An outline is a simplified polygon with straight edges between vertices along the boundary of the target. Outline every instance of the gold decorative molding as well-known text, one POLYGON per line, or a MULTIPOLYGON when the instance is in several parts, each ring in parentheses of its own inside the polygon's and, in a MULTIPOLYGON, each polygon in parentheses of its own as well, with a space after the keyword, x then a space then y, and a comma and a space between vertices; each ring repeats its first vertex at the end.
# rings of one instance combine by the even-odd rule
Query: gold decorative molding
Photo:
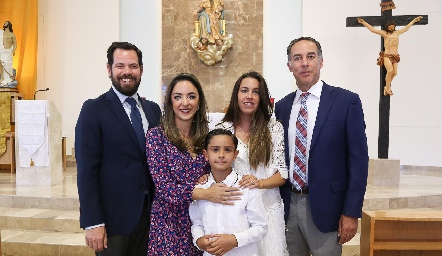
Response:
POLYGON ((11 130, 10 116, 11 110, 11 96, 10 92, 0 92, 0 145, 0 156, 4 154, 6 150, 6 132, 12 131, 11 130))
MULTIPOLYGON (((194 25, 196 20, 196 8, 203 0, 194 1, 170 0, 162 3, 162 56, 161 67, 162 88, 166 87, 178 73, 185 72, 194 74, 202 85, 210 112, 221 112, 230 101, 231 94, 226 91, 231 91, 237 79, 246 71, 253 70, 262 73, 263 67, 263 0, 237 1, 225 1, 226 38, 231 32, 234 43, 220 61, 212 65, 207 65, 198 56, 204 55, 195 51, 191 45, 191 37, 195 31, 194 25), (252 11, 249 6, 254 6, 252 11)), ((211 58, 216 60, 217 49, 205 54, 204 59, 208 62, 211 58)))
POLYGON ((226 32, 226 21, 224 18, 224 3, 220 0, 204 0, 198 7, 196 12, 197 18, 194 23, 195 31, 190 38, 191 47, 195 50, 199 59, 207 65, 213 65, 217 62, 221 61, 228 50, 233 44, 233 35, 226 32))
POLYGON ((195 51, 199 59, 205 64, 210 66, 222 60, 224 55, 227 53, 228 49, 232 47, 233 43, 233 35, 229 34, 224 38, 224 42, 220 49, 214 44, 209 44, 201 48, 200 38, 195 35, 191 35, 190 42, 191 46, 195 51))

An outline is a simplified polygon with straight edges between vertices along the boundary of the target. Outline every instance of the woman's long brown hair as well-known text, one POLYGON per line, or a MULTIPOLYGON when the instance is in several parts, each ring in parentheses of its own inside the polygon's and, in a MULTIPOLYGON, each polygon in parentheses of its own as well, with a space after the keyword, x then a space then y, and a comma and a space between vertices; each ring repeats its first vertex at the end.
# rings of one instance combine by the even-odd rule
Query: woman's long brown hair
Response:
POLYGON ((273 111, 273 107, 270 100, 270 96, 266 82, 262 75, 254 71, 250 71, 240 76, 234 86, 229 105, 222 121, 225 122, 232 122, 233 126, 236 130, 237 125, 241 122, 240 115, 241 111, 238 104, 238 94, 242 80, 246 78, 255 78, 259 83, 259 104, 257 109, 253 116, 250 128, 250 132, 248 144, 249 150, 249 163, 252 168, 256 169, 258 165, 262 163, 267 166, 270 160, 272 145, 271 135, 268 126, 273 111))
POLYGON ((209 130, 208 128, 207 107, 207 102, 200 83, 194 75, 186 73, 181 73, 174 78, 168 86, 166 92, 164 102, 164 114, 162 118, 161 124, 164 130, 166 136, 170 141, 174 145, 181 151, 185 151, 189 150, 176 125, 175 120, 175 114, 173 108, 171 96, 174 88, 177 83, 181 81, 188 81, 192 83, 198 91, 199 101, 198 109, 193 117, 192 124, 189 133, 195 153, 202 153, 204 146, 204 140, 209 130))

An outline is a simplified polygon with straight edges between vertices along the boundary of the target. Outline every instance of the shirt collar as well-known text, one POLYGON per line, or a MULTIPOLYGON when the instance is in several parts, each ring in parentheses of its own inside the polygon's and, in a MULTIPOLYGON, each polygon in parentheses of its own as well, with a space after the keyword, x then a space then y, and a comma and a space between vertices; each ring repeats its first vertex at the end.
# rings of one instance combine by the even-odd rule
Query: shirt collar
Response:
MULTIPOLYGON (((129 96, 124 95, 121 93, 112 85, 112 88, 114 92, 115 92, 121 103, 124 103, 128 97, 129 96)), ((138 98, 138 94, 136 93, 130 97, 134 98, 138 106, 140 106, 140 103, 138 98)))
MULTIPOLYGON (((323 85, 323 81, 322 80, 318 80, 318 82, 309 89, 308 92, 312 95, 319 99, 321 95, 323 85)), ((303 92, 301 90, 297 89, 296 92, 296 94, 294 102, 296 102, 299 100, 300 96, 303 92)))
MULTIPOLYGON (((235 185, 239 180, 239 176, 236 171, 232 168, 232 172, 220 183, 223 183, 227 185, 227 186, 231 186, 231 187, 235 185)), ((210 173, 207 183, 211 186, 216 183, 212 174, 213 173, 210 173)))

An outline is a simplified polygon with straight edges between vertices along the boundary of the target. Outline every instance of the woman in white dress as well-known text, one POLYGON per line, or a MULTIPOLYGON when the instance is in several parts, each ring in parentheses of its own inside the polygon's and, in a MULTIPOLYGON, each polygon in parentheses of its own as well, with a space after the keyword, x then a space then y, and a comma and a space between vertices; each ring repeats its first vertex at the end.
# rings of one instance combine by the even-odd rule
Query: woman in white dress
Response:
POLYGON ((239 139, 238 149, 239 153, 234 163, 235 170, 242 171, 243 179, 239 182, 242 187, 256 188, 260 189, 263 203, 266 210, 268 223, 268 234, 259 243, 259 253, 263 256, 281 256, 288 255, 285 234, 284 209, 282 200, 279 191, 279 186, 285 184, 288 174, 284 157, 284 141, 283 126, 272 116, 273 108, 265 79, 257 72, 252 71, 242 75, 235 83, 230 102, 225 115, 221 122, 217 127, 231 130, 239 139))

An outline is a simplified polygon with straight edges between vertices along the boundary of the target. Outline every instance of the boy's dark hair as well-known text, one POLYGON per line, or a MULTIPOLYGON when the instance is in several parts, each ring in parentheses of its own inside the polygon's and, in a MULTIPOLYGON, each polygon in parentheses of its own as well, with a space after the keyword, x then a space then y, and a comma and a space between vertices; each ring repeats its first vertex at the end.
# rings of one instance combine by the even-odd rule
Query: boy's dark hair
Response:
POLYGON ((232 140, 234 144, 234 148, 235 150, 237 149, 238 141, 237 137, 229 130, 218 128, 211 131, 206 135, 204 143, 204 147, 207 151, 208 147, 208 145, 213 137, 219 135, 225 135, 229 136, 232 140))

